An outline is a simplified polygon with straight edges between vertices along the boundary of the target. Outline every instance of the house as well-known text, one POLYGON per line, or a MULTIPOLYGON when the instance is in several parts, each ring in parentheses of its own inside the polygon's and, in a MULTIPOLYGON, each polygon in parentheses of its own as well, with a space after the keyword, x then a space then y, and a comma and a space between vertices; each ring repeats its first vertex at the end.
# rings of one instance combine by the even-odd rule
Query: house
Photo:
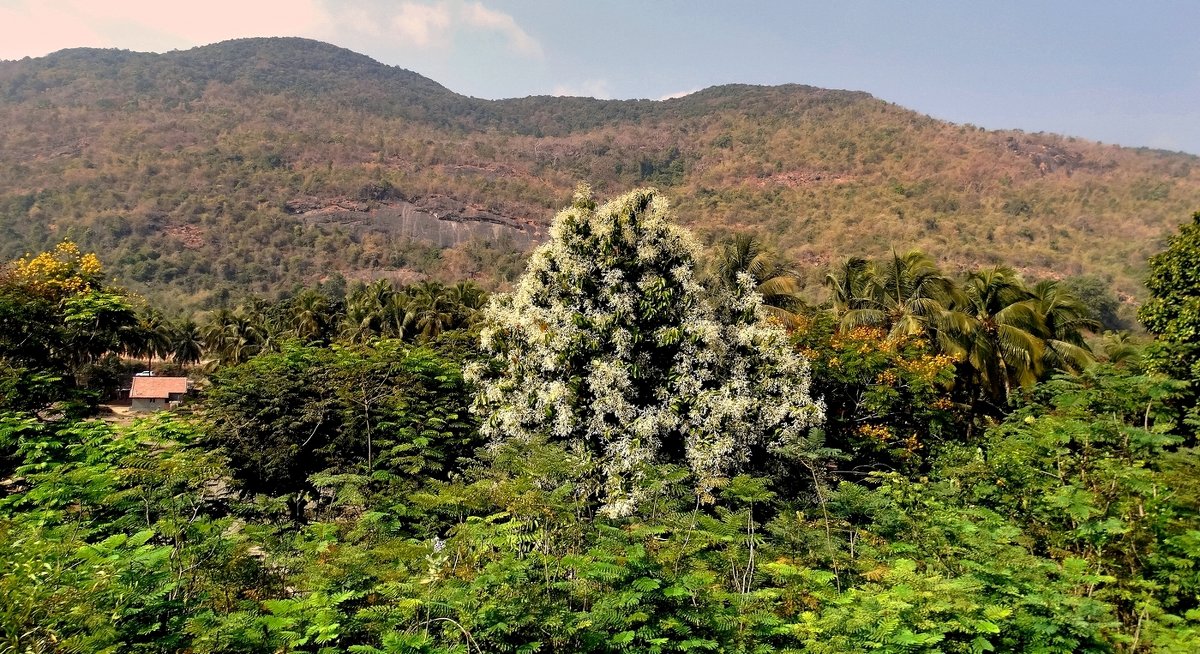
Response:
POLYGON ((143 412, 165 410, 175 405, 188 390, 188 381, 186 377, 166 377, 137 375, 133 378, 129 396, 131 401, 131 410, 135 412, 143 412))

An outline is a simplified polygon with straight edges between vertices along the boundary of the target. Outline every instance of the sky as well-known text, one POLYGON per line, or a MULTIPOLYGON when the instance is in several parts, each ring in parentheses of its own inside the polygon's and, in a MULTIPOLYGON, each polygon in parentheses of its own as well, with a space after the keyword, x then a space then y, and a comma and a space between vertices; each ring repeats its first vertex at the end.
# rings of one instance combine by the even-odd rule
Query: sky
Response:
POLYGON ((1055 132, 1110 143, 1200 153, 1200 0, 1061 0, 977 2, 962 0, 780 0, 776 1, 644 0, 141 0, 0 0, 0 60, 40 56, 67 47, 105 47, 160 52, 250 36, 302 36, 326 41, 420 73, 457 92, 486 99, 550 94, 618 98, 668 98, 724 83, 778 84, 793 83, 859 91, 943 119, 995 129, 1055 132))

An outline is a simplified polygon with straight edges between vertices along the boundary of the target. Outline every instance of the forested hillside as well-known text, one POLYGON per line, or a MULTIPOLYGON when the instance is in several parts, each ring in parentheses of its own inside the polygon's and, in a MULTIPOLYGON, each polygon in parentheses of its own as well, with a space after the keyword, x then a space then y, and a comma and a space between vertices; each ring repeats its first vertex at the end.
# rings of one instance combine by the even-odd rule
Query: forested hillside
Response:
MULTIPOLYGON (((0 258, 53 248, 64 237, 105 254, 115 281, 168 307, 212 307, 249 292, 271 295, 324 280, 388 278, 403 283, 425 278, 472 279, 492 288, 515 280, 530 246, 543 240, 550 210, 565 203, 577 181, 588 180, 604 194, 650 184, 669 191, 681 220, 708 242, 727 233, 751 229, 773 241, 815 281, 848 255, 872 257, 919 247, 952 272, 1005 261, 1029 279, 1087 276, 1112 285, 1129 304, 1144 297, 1145 260, 1200 202, 1200 172, 1192 155, 1122 148, 1053 135, 990 131, 937 121, 862 93, 793 86, 724 86, 661 102, 542 97, 494 101, 463 97, 419 75, 326 44, 298 39, 249 39, 158 55, 82 49, 0 64, 0 258)), ((809 299, 820 297, 819 284, 809 284, 809 299)))

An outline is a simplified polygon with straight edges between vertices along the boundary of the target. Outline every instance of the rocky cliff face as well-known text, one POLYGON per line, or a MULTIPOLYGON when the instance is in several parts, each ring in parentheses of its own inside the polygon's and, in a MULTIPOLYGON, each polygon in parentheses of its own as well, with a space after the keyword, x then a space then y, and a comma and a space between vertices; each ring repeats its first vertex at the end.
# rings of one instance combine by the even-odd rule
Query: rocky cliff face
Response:
POLYGON ((287 207, 290 212, 313 224, 333 224, 357 230, 378 232, 423 241, 441 248, 452 248, 476 240, 506 243, 519 250, 529 250, 545 237, 545 225, 530 217, 512 218, 481 207, 468 205, 446 196, 429 196, 411 201, 392 199, 381 202, 368 202, 343 199, 325 203, 313 197, 289 201, 287 207))

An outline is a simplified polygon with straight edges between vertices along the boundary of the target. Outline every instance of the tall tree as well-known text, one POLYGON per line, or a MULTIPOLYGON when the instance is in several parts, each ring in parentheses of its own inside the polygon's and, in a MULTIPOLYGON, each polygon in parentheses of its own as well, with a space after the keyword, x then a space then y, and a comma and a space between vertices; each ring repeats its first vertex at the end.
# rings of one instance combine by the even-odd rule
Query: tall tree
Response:
POLYGON ((204 341, 201 329, 192 319, 186 318, 173 325, 171 332, 171 339, 170 354, 177 363, 184 365, 191 365, 199 362, 204 354, 204 341))
POLYGON ((95 254, 83 254, 72 242, 64 241, 53 250, 12 262, 0 269, 0 401, 14 408, 39 410, 59 400, 71 398, 83 400, 86 406, 94 400, 78 392, 85 368, 108 354, 127 349, 136 333, 136 314, 124 292, 106 285, 101 264, 95 254))
POLYGON ((1157 338, 1157 344, 1147 352, 1148 363, 1152 369, 1189 382, 1190 388, 1179 409, 1189 414, 1192 424, 1200 424, 1200 212, 1195 212, 1190 223, 1181 226, 1179 233, 1169 239, 1167 249, 1149 259, 1150 274, 1145 281, 1152 297, 1139 309, 1138 317, 1157 338))
POLYGON ((326 295, 315 289, 306 289, 292 299, 289 321, 291 334, 305 342, 321 341, 325 339, 332 317, 330 304, 326 295))
POLYGON ((456 327, 460 329, 467 329, 477 324, 488 301, 488 293, 473 282, 467 281, 457 283, 448 290, 449 295, 455 305, 456 321, 456 327))
POLYGON ((423 282, 408 290, 404 322, 405 334, 423 342, 437 337, 445 330, 453 327, 455 319, 455 305, 446 290, 439 282, 423 282))
POLYGON ((929 256, 916 251, 877 262, 850 258, 825 278, 842 328, 868 327, 884 330, 886 339, 896 344, 912 338, 924 339, 959 362, 964 374, 959 385, 978 401, 985 399, 996 408, 1003 405, 1012 389, 1030 384, 1058 371, 1077 372, 1094 361, 1081 332, 1098 330, 1098 323, 1089 317, 1088 307, 1058 282, 1044 281, 1028 289, 1013 269, 1000 266, 972 272, 959 280, 943 273, 929 256))
POLYGON ((1082 332, 1099 329, 1099 323, 1088 317, 1088 308, 1056 281, 1043 281, 1027 288, 1013 269, 999 266, 969 273, 963 283, 963 302, 951 306, 945 322, 949 352, 969 364, 981 392, 997 407, 1002 405, 1011 391, 1018 387, 1026 387, 1057 372, 1079 372, 1095 361, 1082 332))
POLYGON ((387 333, 403 322, 403 313, 404 301, 397 299, 397 291, 391 282, 384 278, 368 284, 358 284, 349 291, 346 302, 346 313, 342 329, 343 336, 351 341, 364 342, 375 336, 387 333))
POLYGON ((154 308, 147 308, 139 317, 136 329, 136 339, 132 354, 146 358, 147 362, 147 369, 152 369, 154 359, 164 359, 170 354, 172 337, 171 331, 172 327, 170 323, 160 311, 154 308))
POLYGON ((671 223, 666 201, 653 190, 636 190, 598 207, 585 187, 553 222, 550 241, 535 252, 514 294, 494 300, 487 310, 481 343, 491 362, 472 366, 469 372, 480 388, 478 409, 484 416, 483 434, 495 440, 561 439, 582 456, 598 458, 604 476, 602 496, 608 514, 629 514, 641 497, 645 464, 666 459, 685 463, 694 475, 701 498, 731 471, 749 460, 753 452, 806 445, 806 429, 821 420, 822 407, 809 396, 809 364, 790 347, 784 330, 765 321, 761 297, 751 291, 720 302, 721 311, 708 302, 696 278, 698 245, 690 234, 671 223))
POLYGON ((211 315, 203 330, 206 350, 213 354, 215 362, 221 365, 242 363, 267 348, 270 342, 270 334, 262 314, 246 306, 241 306, 237 310, 219 309, 211 315))
POLYGON ((997 402, 1003 402, 1012 388, 1033 383, 1042 375, 1045 344, 1040 336, 1043 332, 1043 325, 1031 295, 1011 268, 994 267, 970 273, 964 283, 964 300, 956 309, 955 335, 960 355, 976 373, 979 386, 997 402))
POLYGON ((1103 323, 1095 318, 1093 309, 1068 287, 1054 280, 1038 281, 1030 290, 1031 301, 1039 318, 1045 348, 1043 363, 1046 369, 1077 372, 1093 363, 1095 359, 1084 338, 1084 332, 1099 332, 1103 323))
POLYGON ((851 309, 856 308, 859 302, 868 296, 867 287, 870 282, 871 265, 868 260, 857 257, 850 257, 825 276, 825 286, 830 290, 834 310, 840 315, 851 309))
MULTIPOLYGON (((937 336, 942 321, 949 306, 961 298, 961 293, 952 278, 944 274, 930 257, 918 251, 911 251, 903 255, 894 252, 886 262, 869 264, 864 271, 862 281, 850 279, 847 287, 841 290, 857 293, 846 300, 847 310, 843 313, 842 322, 846 327, 863 326, 877 327, 887 330, 889 338, 895 339, 919 336, 937 336)), ((847 269, 842 273, 853 274, 853 269, 847 269)))

